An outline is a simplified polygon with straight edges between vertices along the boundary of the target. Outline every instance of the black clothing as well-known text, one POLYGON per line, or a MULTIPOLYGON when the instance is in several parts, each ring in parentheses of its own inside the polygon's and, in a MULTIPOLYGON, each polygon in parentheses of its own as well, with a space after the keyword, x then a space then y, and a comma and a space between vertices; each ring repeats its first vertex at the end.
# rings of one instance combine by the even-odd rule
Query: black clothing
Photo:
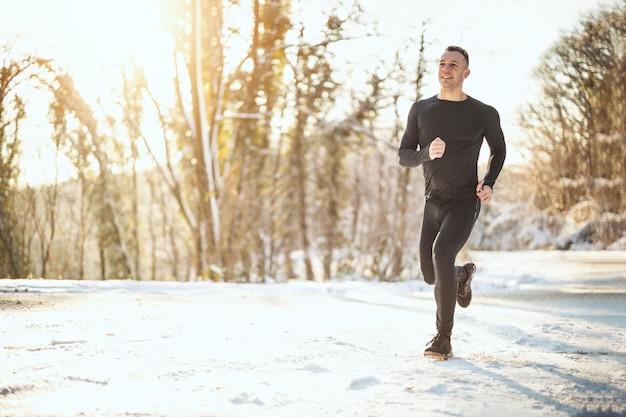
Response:
POLYGON ((493 188, 504 162, 506 154, 506 147, 498 113, 494 108, 468 96, 466 100, 457 102, 441 100, 435 96, 414 103, 409 112, 407 126, 402 139, 398 154, 400 164, 405 167, 416 167, 422 164, 425 181, 426 198, 441 201, 476 198, 477 174, 477 163, 484 136, 491 150, 488 171, 484 178, 485 184, 493 188), (429 145, 436 137, 440 137, 446 144, 444 156, 431 161, 428 153, 429 145))
POLYGON ((476 194, 476 188, 478 184, 477 165, 483 138, 487 140, 491 153, 487 172, 483 183, 493 188, 505 160, 506 148, 498 113, 494 108, 468 96, 464 101, 445 101, 434 96, 414 103, 409 112, 407 124, 398 152, 400 164, 405 167, 416 167, 422 164, 425 181, 425 203, 420 242, 420 263, 424 279, 428 284, 435 285, 435 297, 437 305, 436 325, 439 334, 449 336, 452 331, 457 292, 454 264, 457 255, 469 237, 481 208, 481 203, 476 194), (443 157, 431 160, 429 156, 429 145, 438 136, 446 143, 443 157))
POLYGON ((474 196, 473 200, 464 200, 456 202, 441 203, 431 200, 426 200, 420 238, 420 265, 424 279, 430 285, 435 285, 435 298, 437 306, 436 319, 437 332, 446 335, 451 335, 454 319, 457 295, 457 284, 454 266, 456 257, 469 237, 480 211, 481 205, 480 200, 474 196))

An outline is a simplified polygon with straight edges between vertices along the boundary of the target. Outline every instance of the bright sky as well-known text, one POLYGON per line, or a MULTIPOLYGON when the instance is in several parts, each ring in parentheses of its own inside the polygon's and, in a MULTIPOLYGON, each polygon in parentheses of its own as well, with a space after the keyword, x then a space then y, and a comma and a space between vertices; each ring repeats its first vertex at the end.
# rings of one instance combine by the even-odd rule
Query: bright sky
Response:
MULTIPOLYGON (((469 50, 471 75, 465 82, 465 89, 468 94, 497 108, 500 113, 505 134, 512 144, 522 136, 516 125, 518 107, 532 99, 533 80, 531 74, 543 52, 557 40, 562 31, 571 29, 585 13, 597 10, 604 4, 612 4, 610 0, 453 0, 445 2, 421 0, 361 0, 369 16, 379 18, 386 38, 370 40, 365 50, 356 53, 383 53, 395 50, 394 40, 413 34, 417 39, 423 22, 427 22, 426 37, 430 44, 427 57, 432 63, 425 95, 434 94, 438 89, 435 73, 439 56, 444 47, 451 44, 458 44, 469 50)), ((64 65, 69 66, 81 92, 97 94, 100 87, 104 92, 111 81, 103 77, 102 67, 125 62, 132 56, 136 61, 146 63, 148 72, 156 76, 164 74, 163 66, 171 66, 171 57, 163 51, 171 51, 171 42, 160 29, 160 13, 150 0, 0 0, 0 43, 18 34, 33 41, 36 50, 44 51, 45 55, 58 57, 64 65)), ((509 159, 520 162, 521 158, 514 146, 510 146, 509 159)), ((406 57, 411 63, 415 57, 406 57)))

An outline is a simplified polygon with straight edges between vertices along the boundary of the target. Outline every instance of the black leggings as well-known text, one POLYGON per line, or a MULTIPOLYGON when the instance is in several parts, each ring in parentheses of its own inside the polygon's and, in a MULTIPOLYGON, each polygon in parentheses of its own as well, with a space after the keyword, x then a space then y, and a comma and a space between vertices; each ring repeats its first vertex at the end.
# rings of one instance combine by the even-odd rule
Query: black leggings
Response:
POLYGON ((420 262, 424 280, 431 285, 435 284, 434 293, 437 306, 436 323, 438 333, 450 336, 452 330, 456 303, 457 285, 455 277, 454 263, 457 255, 467 241, 480 211, 481 204, 479 199, 454 202, 439 203, 426 199, 420 241, 420 262))

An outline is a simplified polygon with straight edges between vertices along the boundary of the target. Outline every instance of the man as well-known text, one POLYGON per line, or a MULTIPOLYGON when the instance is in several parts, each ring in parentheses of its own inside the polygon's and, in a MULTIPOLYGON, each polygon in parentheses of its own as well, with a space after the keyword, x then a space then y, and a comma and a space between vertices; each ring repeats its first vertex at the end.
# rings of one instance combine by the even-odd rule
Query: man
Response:
POLYGON ((410 109, 406 128, 398 152, 400 165, 407 167, 422 166, 425 180, 425 204, 420 239, 420 265, 425 281, 433 287, 437 307, 436 316, 437 334, 428 344, 423 356, 446 360, 452 356, 450 337, 452 331, 456 301, 462 307, 467 307, 471 301, 471 284, 476 268, 472 262, 459 267, 454 265, 457 255, 468 239, 481 208, 481 203, 489 203, 493 195, 493 188, 505 160, 506 148, 498 112, 493 108, 467 95, 463 90, 463 82, 470 74, 468 53, 459 46, 448 46, 440 58, 438 74, 440 90, 438 95, 415 102, 410 109), (477 164, 484 137, 491 151, 487 172, 482 180, 478 181, 477 164))

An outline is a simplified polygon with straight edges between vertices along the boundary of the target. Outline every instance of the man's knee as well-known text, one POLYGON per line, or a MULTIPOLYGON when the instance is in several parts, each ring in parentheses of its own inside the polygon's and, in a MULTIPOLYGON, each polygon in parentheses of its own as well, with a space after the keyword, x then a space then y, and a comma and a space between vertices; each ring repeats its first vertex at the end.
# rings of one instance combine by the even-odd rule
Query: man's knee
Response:
POLYGON ((435 283, 435 276, 433 268, 426 268, 422 266, 421 271, 422 269, 422 274, 425 282, 430 285, 434 285, 435 283))
POLYGON ((434 274, 432 275, 428 275, 424 274, 423 277, 424 277, 424 281, 429 285, 434 285, 435 283, 435 278, 434 274))

